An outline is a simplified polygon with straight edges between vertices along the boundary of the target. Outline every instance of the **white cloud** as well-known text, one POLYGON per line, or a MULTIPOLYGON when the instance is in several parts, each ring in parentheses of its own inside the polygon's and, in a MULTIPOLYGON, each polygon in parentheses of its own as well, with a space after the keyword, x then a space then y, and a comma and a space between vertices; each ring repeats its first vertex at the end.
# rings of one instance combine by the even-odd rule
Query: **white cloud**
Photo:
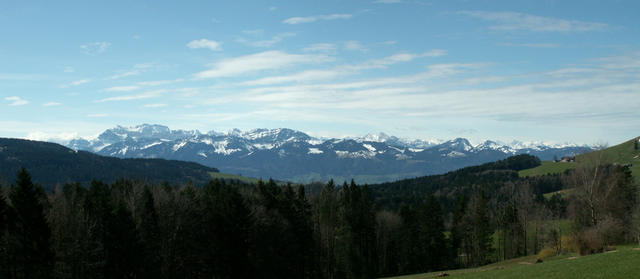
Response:
POLYGON ((94 55, 102 53, 106 51, 111 45, 111 43, 107 42, 94 42, 92 43, 88 43, 80 46, 81 49, 83 49, 84 53, 88 55, 94 55))
POLYGON ((112 87, 105 89, 105 91, 110 92, 126 92, 136 90, 140 88, 141 87, 133 85, 131 86, 118 86, 112 87))
POLYGON ((200 79, 205 78, 229 77, 259 71, 289 67, 298 64, 313 64, 327 62, 333 60, 329 57, 324 55, 313 55, 291 54, 280 51, 267 51, 263 52, 234 58, 225 59, 213 64, 212 69, 201 72, 195 74, 195 77, 200 79))
POLYGON ((603 23, 579 21, 577 20, 569 20, 537 16, 523 13, 513 12, 469 11, 460 11, 459 14, 498 23, 489 27, 493 30, 512 31, 523 30, 537 32, 573 32, 602 31, 607 29, 608 25, 603 23))
MULTIPOLYGON (((291 37, 296 35, 295 33, 287 32, 285 33, 281 33, 274 36, 270 39, 266 40, 252 41, 247 40, 243 38, 239 38, 237 41, 241 43, 256 47, 269 47, 277 43, 281 42, 284 38, 291 37)), ((253 31, 257 31, 255 30, 250 30, 253 31)))
POLYGON ((58 106, 62 104, 58 102, 46 102, 48 103, 44 103, 43 106, 48 107, 54 106, 58 106))
POLYGON ((216 41, 205 39, 202 39, 198 40, 194 40, 188 43, 187 46, 188 48, 195 49, 205 48, 214 51, 218 51, 222 50, 221 43, 220 43, 216 41))
POLYGON ((170 80, 163 80, 151 81, 139 82, 136 84, 143 86, 154 86, 170 84, 184 81, 184 79, 178 78, 180 79, 170 80))
POLYGON ((292 17, 287 19, 283 21, 283 23, 290 24, 297 24, 310 23, 315 22, 319 20, 328 20, 345 19, 349 19, 353 16, 350 14, 331 14, 329 15, 320 15, 304 17, 292 17))
POLYGON ((147 104, 143 105, 143 107, 148 108, 158 108, 165 107, 168 105, 166 104, 160 103, 157 103, 153 104, 147 104))
POLYGON ((78 138, 78 133, 74 132, 52 133, 45 132, 39 131, 35 131, 37 132, 30 132, 27 134, 26 139, 40 141, 66 142, 73 139, 78 138))
POLYGON ((302 72, 289 75, 268 77, 258 79, 249 81, 242 83, 242 85, 254 86, 259 85, 264 85, 277 84, 289 82, 304 82, 322 80, 330 79, 338 77, 346 73, 344 71, 334 70, 308 70, 302 72))
POLYGON ((67 73, 71 73, 75 72, 75 69, 72 67, 68 66, 64 68, 63 72, 67 73))
POLYGON ((360 42, 352 40, 353 41, 348 41, 344 43, 344 47, 346 50, 353 51, 365 51, 369 50, 360 43, 360 42))
MULTIPOLYGON (((241 85, 252 86, 278 84, 289 82, 295 82, 300 83, 321 80, 328 80, 356 73, 361 70, 376 69, 386 68, 386 67, 397 63, 408 62, 421 57, 431 57, 445 55, 447 51, 441 50, 432 50, 422 54, 404 53, 399 53, 380 59, 375 59, 356 65, 347 65, 325 70, 308 70, 293 74, 287 75, 266 77, 241 83, 241 85)), ((437 67, 437 65, 433 65, 430 67, 437 67)))
POLYGON ((118 79, 129 76, 139 75, 141 72, 138 70, 130 70, 132 71, 127 71, 117 74, 110 76, 104 79, 110 80, 117 79, 118 79))
POLYGON ((92 80, 87 79, 83 79, 81 80, 74 81, 68 84, 61 85, 60 88, 66 88, 74 86, 77 86, 88 83, 92 80))
POLYGON ((334 44, 328 43, 316 43, 318 44, 313 44, 307 47, 303 48, 303 51, 310 52, 331 52, 335 50, 336 50, 336 46, 334 44))
POLYGON ((447 51, 446 50, 438 49, 433 49, 423 54, 423 56, 430 57, 438 57, 447 55, 447 51))
POLYGON ((44 76, 31 74, 8 73, 1 73, 0 71, 0 80, 36 80, 45 78, 44 76))
POLYGON ((126 77, 139 75, 150 70, 151 69, 155 66, 153 63, 142 63, 138 64, 135 64, 131 69, 125 70, 121 70, 117 71, 117 73, 111 76, 105 78, 105 80, 111 80, 118 79, 126 77))
POLYGON ((157 97, 163 93, 167 91, 165 90, 155 90, 157 91, 152 91, 141 93, 142 94, 128 95, 119 96, 104 98, 99 100, 93 101, 97 103, 116 101, 126 101, 137 100, 153 98, 157 97))
POLYGON ((9 104, 9 106, 20 106, 25 105, 29 103, 30 102, 17 96, 11 96, 9 97, 5 97, 5 100, 12 103, 9 104))

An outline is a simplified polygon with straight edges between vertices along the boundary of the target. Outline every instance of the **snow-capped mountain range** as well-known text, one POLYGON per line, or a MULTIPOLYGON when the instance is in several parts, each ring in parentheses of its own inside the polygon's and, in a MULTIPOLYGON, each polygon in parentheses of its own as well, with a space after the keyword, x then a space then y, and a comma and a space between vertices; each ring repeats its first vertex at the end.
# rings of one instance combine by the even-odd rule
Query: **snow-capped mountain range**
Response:
POLYGON ((544 160, 591 151, 592 147, 567 144, 563 145, 550 145, 542 143, 526 143, 514 141, 510 145, 489 140, 474 146, 465 138, 443 141, 408 140, 380 133, 357 138, 329 139, 312 137, 302 132, 284 128, 276 129, 258 129, 243 131, 236 129, 226 132, 213 131, 202 133, 198 131, 172 130, 165 126, 144 124, 133 127, 116 127, 105 131, 94 139, 75 139, 63 144, 73 149, 90 151, 101 155, 125 158, 159 158, 191 161, 219 169, 224 172, 256 177, 302 182, 317 180, 322 181, 332 178, 338 180, 355 178, 359 183, 372 183, 447 172, 463 167, 502 159, 512 155, 525 153, 537 156, 544 160))

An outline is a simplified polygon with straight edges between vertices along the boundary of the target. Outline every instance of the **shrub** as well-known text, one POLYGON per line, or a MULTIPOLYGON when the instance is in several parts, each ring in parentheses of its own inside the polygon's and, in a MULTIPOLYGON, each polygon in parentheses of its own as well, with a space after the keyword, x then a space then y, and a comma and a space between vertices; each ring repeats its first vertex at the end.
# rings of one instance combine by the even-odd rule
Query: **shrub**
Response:
POLYGON ((557 251, 556 248, 552 247, 544 247, 538 254, 537 259, 544 259, 557 255, 557 251))

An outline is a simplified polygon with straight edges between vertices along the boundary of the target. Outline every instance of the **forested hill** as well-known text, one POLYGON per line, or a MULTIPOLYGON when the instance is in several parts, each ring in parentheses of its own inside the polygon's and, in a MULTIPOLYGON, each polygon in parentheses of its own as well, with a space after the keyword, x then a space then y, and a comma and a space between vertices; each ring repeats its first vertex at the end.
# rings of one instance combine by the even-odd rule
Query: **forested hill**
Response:
POLYGON ((27 140, 0 138, 0 182, 8 183, 14 181, 17 172, 24 166, 31 172, 34 182, 40 184, 49 190, 59 183, 75 182, 88 183, 94 179, 106 182, 112 182, 121 178, 138 179, 153 183, 160 183, 165 181, 169 183, 182 184, 190 181, 196 184, 204 184, 211 179, 210 172, 219 172, 214 168, 206 167, 196 163, 159 159, 122 159, 111 157, 106 157, 83 151, 75 151, 58 144, 27 140))
POLYGON ((465 168, 443 174, 401 180, 394 182, 378 184, 370 186, 378 204, 391 208, 398 208, 403 205, 413 206, 422 203, 426 197, 433 194, 438 198, 446 211, 450 211, 459 198, 463 196, 469 197, 480 189, 490 196, 507 182, 514 182, 525 181, 531 183, 537 195, 559 190, 562 186, 558 176, 548 176, 533 178, 522 178, 518 177, 518 171, 540 165, 540 160, 534 156, 524 154, 510 157, 503 160, 465 168))

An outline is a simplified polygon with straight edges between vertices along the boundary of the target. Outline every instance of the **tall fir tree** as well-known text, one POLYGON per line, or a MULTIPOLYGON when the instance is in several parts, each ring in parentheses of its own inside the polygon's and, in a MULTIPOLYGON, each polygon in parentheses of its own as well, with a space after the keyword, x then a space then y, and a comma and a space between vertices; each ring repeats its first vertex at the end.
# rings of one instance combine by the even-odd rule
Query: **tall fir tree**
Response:
POLYGON ((9 237, 8 232, 9 227, 12 227, 12 224, 9 224, 10 218, 10 208, 7 203, 5 198, 3 189, 1 184, 0 186, 0 278, 10 278, 10 273, 9 273, 11 266, 9 259, 8 251, 9 247, 8 242, 9 237))
POLYGON ((161 262, 160 253, 160 246, 161 242, 160 235, 160 230, 158 222, 158 215, 155 208, 154 198, 150 188, 144 185, 142 196, 139 202, 139 221, 138 228, 142 250, 140 251, 143 258, 142 265, 143 265, 140 270, 140 278, 160 278, 160 266, 161 262))
POLYGON ((443 268, 444 263, 447 259, 446 245, 444 231, 444 223, 440 204, 435 196, 431 195, 422 206, 419 213, 420 219, 420 225, 421 245, 423 245, 424 257, 425 261, 424 266, 425 271, 431 271, 443 268))
POLYGON ((55 256, 51 248, 51 230, 47 222, 44 211, 46 204, 47 198, 43 188, 34 184, 29 173, 23 167, 19 172, 16 184, 11 186, 9 197, 15 212, 14 226, 9 231, 9 253, 13 255, 10 259, 14 278, 51 278, 55 256))

